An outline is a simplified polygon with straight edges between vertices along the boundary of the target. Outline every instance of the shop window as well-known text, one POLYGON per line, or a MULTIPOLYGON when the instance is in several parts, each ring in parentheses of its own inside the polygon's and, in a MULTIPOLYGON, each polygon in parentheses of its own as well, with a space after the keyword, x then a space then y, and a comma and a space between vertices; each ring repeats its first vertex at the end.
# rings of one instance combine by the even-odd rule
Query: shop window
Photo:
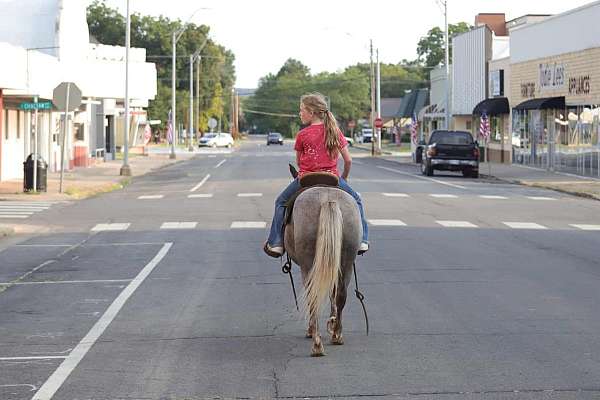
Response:
POLYGON ((84 139, 84 127, 82 123, 74 123, 74 137, 76 141, 83 141, 84 139))
POLYGON ((466 121, 466 130, 470 132, 471 130, 472 132, 472 121, 468 120, 470 121, 466 121))

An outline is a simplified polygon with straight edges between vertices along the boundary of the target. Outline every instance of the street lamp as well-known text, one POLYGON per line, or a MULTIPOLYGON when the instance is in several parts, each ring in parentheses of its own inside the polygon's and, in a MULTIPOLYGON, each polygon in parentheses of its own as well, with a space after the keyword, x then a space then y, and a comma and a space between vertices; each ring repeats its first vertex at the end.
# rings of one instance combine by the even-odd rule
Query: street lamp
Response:
POLYGON ((128 162, 129 140, 130 111, 129 104, 129 61, 130 39, 130 27, 131 23, 130 14, 130 0, 127 0, 126 19, 126 45, 125 68, 125 114, 124 147, 124 151, 123 164, 120 170, 120 176, 131 176, 132 172, 128 162))
POLYGON ((187 28, 187 26, 194 15, 200 10, 205 8, 202 7, 195 10, 190 16, 183 26, 172 33, 172 120, 172 137, 170 159, 176 159, 175 148, 175 141, 177 137, 176 132, 177 132, 176 117, 176 45, 187 28))
MULTIPOLYGON (((194 64, 195 60, 201 58, 200 54, 208 40, 207 36, 204 41, 198 49, 194 54, 190 56, 190 97, 189 120, 189 131, 190 141, 188 151, 194 151, 193 144, 194 120, 194 110, 193 80, 194 64)), ((197 82, 197 86, 199 86, 199 82, 197 82)))

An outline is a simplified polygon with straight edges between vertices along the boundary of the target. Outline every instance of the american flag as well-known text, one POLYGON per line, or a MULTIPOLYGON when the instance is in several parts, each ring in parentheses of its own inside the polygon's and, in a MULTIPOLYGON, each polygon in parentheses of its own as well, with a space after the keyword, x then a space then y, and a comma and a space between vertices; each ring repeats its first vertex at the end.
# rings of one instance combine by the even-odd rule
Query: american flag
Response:
POLYGON ((167 140, 170 145, 173 141, 173 130, 172 117, 172 113, 170 109, 169 112, 168 117, 167 136, 167 140))
POLYGON ((413 113, 413 116, 412 116, 410 128, 412 142, 416 144, 417 142, 418 125, 418 120, 415 113, 413 113))
POLYGON ((490 134, 490 125, 489 118, 486 113, 481 114, 480 123, 480 127, 479 132, 480 136, 484 138, 486 140, 489 138, 490 134))

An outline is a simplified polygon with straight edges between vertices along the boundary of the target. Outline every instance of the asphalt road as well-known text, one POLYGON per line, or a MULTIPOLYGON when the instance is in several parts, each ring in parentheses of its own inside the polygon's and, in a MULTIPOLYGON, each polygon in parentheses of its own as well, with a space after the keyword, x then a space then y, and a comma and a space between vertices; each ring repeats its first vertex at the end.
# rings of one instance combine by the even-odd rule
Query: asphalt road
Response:
MULTIPOLYGON (((289 180, 286 164, 294 159, 292 145, 266 147, 262 139, 248 141, 233 152, 207 153, 140 178, 126 189, 72 204, 53 204, 28 217, 28 223, 52 227, 53 231, 5 246, 0 253, 0 400, 49 399, 359 398, 477 399, 600 399, 600 295, 599 286, 600 202, 492 181, 465 179, 454 173, 423 177, 415 166, 356 156, 349 183, 362 195, 371 225, 371 252, 358 259, 359 286, 365 295, 372 331, 367 337, 359 301, 350 297, 344 315, 345 346, 326 346, 327 357, 310 358, 310 342, 304 338, 305 324, 295 309, 288 278, 280 272, 280 262, 263 255, 261 248, 270 223, 274 198, 289 180)), ((293 270, 298 286, 300 279, 297 268, 293 270)))

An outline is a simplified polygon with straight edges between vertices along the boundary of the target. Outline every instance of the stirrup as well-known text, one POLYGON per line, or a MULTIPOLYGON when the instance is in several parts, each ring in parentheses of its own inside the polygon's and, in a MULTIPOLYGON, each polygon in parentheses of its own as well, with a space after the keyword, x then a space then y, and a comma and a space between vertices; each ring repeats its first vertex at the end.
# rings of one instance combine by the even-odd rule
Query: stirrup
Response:
POLYGON ((265 253, 271 257, 275 258, 279 258, 283 256, 284 250, 282 246, 278 246, 272 247, 267 243, 269 242, 265 242, 263 249, 265 253))

